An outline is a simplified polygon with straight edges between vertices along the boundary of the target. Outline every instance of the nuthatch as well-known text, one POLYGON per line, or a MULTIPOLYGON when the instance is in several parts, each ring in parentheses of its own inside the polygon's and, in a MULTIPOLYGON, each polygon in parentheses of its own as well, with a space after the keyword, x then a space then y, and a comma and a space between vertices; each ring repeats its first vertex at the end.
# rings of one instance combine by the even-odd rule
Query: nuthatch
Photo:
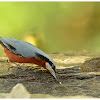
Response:
POLYGON ((19 40, 13 38, 5 37, 0 37, 0 43, 4 48, 4 50, 9 59, 10 62, 26 63, 33 63, 43 67, 49 71, 60 84, 62 83, 60 82, 59 82, 57 78, 55 72, 56 74, 56 67, 55 63, 49 56, 39 49, 33 45, 27 42, 19 40))

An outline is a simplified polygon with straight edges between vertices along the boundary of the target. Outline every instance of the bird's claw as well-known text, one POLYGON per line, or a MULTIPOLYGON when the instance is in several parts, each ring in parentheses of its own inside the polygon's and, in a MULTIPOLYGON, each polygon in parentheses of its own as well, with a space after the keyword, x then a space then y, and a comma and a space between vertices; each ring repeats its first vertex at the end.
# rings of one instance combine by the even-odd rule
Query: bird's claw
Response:
POLYGON ((9 72, 10 68, 13 68, 22 69, 20 65, 16 64, 16 66, 10 66, 8 69, 9 72))

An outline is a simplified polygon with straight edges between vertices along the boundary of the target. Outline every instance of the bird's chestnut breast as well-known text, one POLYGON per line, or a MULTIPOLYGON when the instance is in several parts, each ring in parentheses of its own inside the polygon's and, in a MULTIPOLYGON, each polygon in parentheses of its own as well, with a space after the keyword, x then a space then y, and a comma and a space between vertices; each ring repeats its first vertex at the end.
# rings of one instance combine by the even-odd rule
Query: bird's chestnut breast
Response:
POLYGON ((46 62, 47 61, 45 61, 40 58, 31 57, 29 58, 19 56, 14 54, 9 50, 4 47, 4 50, 10 61, 11 62, 25 63, 33 63, 41 66, 45 68, 47 68, 45 66, 46 62))

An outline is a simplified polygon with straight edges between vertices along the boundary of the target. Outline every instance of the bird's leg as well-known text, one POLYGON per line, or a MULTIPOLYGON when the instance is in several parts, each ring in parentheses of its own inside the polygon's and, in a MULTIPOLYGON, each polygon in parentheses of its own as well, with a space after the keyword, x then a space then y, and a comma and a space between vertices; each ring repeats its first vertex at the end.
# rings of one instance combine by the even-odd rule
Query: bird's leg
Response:
MULTIPOLYGON (((10 68, 15 68, 22 69, 20 65, 15 63, 13 63, 17 66, 10 66, 8 69, 9 72, 10 68)), ((10 63, 9 60, 10 59, 7 59, 7 63, 10 63)))
POLYGON ((13 63, 17 66, 10 66, 8 69, 9 72, 10 68, 12 68, 23 69, 19 64, 13 63))
POLYGON ((9 63, 9 59, 7 59, 7 63, 9 63))
MULTIPOLYGON (((10 68, 15 68, 25 70, 32 70, 31 66, 24 67, 19 65, 20 64, 14 63, 13 62, 14 66, 10 66, 8 69, 9 72, 10 68)), ((34 68, 34 70, 36 69, 40 69, 38 68, 34 68)), ((21 64, 24 65, 24 63, 21 64)))

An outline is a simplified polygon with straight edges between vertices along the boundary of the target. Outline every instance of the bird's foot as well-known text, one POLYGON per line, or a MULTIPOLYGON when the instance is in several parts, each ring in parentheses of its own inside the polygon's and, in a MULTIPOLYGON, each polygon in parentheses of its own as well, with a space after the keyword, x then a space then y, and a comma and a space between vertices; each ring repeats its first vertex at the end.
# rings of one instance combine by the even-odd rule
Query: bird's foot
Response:
POLYGON ((19 64, 13 63, 17 66, 11 66, 8 68, 8 72, 11 68, 23 69, 19 64))
POLYGON ((9 63, 9 59, 7 59, 7 63, 9 63))

